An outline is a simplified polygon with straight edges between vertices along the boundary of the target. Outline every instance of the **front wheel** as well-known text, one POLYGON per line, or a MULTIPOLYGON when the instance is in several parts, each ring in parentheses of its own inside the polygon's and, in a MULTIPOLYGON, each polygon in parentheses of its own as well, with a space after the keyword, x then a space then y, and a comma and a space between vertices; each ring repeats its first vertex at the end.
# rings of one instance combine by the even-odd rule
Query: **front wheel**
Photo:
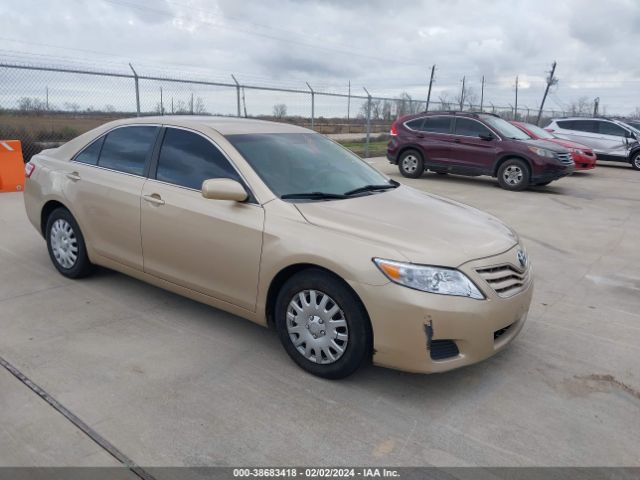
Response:
POLYGON ((424 162, 421 155, 416 150, 408 150, 403 152, 399 159, 398 164, 399 171, 404 177, 411 178, 419 178, 424 172, 424 162))
POLYGON ((497 173, 498 181, 501 187, 508 190, 517 191, 524 190, 529 184, 530 174, 528 165, 523 161, 519 159, 507 159, 500 167, 497 173))
POLYGON ((66 208, 57 208, 51 213, 47 219, 45 231, 48 250, 52 262, 58 271, 63 275, 69 278, 81 278, 91 273, 93 266, 89 261, 83 236, 77 223, 72 214, 66 208))
POLYGON ((634 154, 631 159, 631 164, 634 169, 639 170, 640 170, 640 151, 634 154))
POLYGON ((275 322, 280 340, 289 356, 303 369, 317 376, 332 379, 343 378, 351 374, 371 356, 371 329, 366 311, 357 297, 340 279, 329 273, 318 269, 311 269, 297 273, 284 283, 280 291, 276 303, 275 322))

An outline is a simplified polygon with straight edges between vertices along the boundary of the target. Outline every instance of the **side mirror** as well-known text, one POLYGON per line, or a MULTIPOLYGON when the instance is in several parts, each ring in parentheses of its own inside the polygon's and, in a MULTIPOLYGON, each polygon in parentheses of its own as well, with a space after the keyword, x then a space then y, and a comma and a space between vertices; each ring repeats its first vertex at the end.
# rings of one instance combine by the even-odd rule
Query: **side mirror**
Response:
POLYGON ((478 135, 480 139, 486 141, 490 141, 494 139, 495 138, 493 134, 491 133, 484 134, 482 133, 478 135))
POLYGON ((203 197, 207 199, 218 200, 227 200, 239 202, 245 201, 248 197, 247 193, 242 185, 238 182, 231 179, 221 178, 219 179, 208 179, 203 182, 201 192, 203 197))

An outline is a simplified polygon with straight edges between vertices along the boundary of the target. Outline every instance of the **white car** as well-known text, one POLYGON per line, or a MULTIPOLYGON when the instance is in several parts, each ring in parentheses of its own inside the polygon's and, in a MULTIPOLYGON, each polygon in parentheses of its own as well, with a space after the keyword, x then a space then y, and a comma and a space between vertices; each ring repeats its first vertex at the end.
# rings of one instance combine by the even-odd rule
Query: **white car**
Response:
POLYGON ((576 117, 553 119, 545 129, 553 133, 556 137, 580 143, 592 148, 596 154, 599 160, 629 162, 636 170, 640 170, 640 131, 625 123, 617 120, 601 118, 593 118, 576 117))

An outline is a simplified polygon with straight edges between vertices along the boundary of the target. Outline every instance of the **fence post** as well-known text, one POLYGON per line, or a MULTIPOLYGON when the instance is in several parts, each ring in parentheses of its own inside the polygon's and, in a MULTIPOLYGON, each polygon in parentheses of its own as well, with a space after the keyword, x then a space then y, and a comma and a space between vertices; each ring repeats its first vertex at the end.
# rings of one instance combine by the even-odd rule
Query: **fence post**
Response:
POLYGON ((307 85, 311 93, 311 128, 313 131, 314 127, 315 107, 315 93, 312 87, 310 86, 308 82, 306 82, 307 85))
POLYGON ((237 97, 237 117, 241 117, 241 106, 240 89, 240 85, 236 78, 232 73, 231 76, 234 81, 236 85, 237 97))
POLYGON ((365 154, 365 158, 369 157, 370 146, 371 114, 371 102, 372 98, 370 94, 364 86, 363 88, 367 95, 367 106, 366 127, 366 131, 365 154))
POLYGON ((137 73, 133 67, 131 63, 129 63, 129 65, 134 75, 135 90, 136 96, 136 108, 137 116, 140 116, 140 106, 139 85, 139 79, 137 73))

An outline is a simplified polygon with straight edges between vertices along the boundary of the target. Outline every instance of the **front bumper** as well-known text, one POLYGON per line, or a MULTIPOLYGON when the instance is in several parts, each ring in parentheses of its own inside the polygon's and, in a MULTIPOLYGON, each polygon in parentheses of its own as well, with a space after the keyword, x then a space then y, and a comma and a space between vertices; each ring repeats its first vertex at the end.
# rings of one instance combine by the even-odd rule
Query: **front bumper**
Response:
POLYGON ((574 172, 575 168, 575 164, 570 165, 547 165, 543 170, 538 173, 533 174, 530 180, 532 184, 546 182, 557 180, 566 176, 570 175, 574 172))
POLYGON ((575 170, 587 170, 592 169, 596 167, 596 157, 592 156, 573 154, 573 158, 575 165, 575 170))
POLYGON ((508 298, 500 297, 475 270, 491 264, 496 265, 512 264, 517 251, 515 247, 502 255, 465 264, 460 269, 471 278, 488 298, 482 300, 426 293, 392 283, 381 286, 354 285, 366 307, 372 323, 374 340, 374 351, 373 362, 378 365, 410 372, 423 373, 441 372, 476 363, 490 357, 505 348, 520 332, 525 322, 531 301, 533 286, 530 271, 527 282, 519 292, 508 298))

